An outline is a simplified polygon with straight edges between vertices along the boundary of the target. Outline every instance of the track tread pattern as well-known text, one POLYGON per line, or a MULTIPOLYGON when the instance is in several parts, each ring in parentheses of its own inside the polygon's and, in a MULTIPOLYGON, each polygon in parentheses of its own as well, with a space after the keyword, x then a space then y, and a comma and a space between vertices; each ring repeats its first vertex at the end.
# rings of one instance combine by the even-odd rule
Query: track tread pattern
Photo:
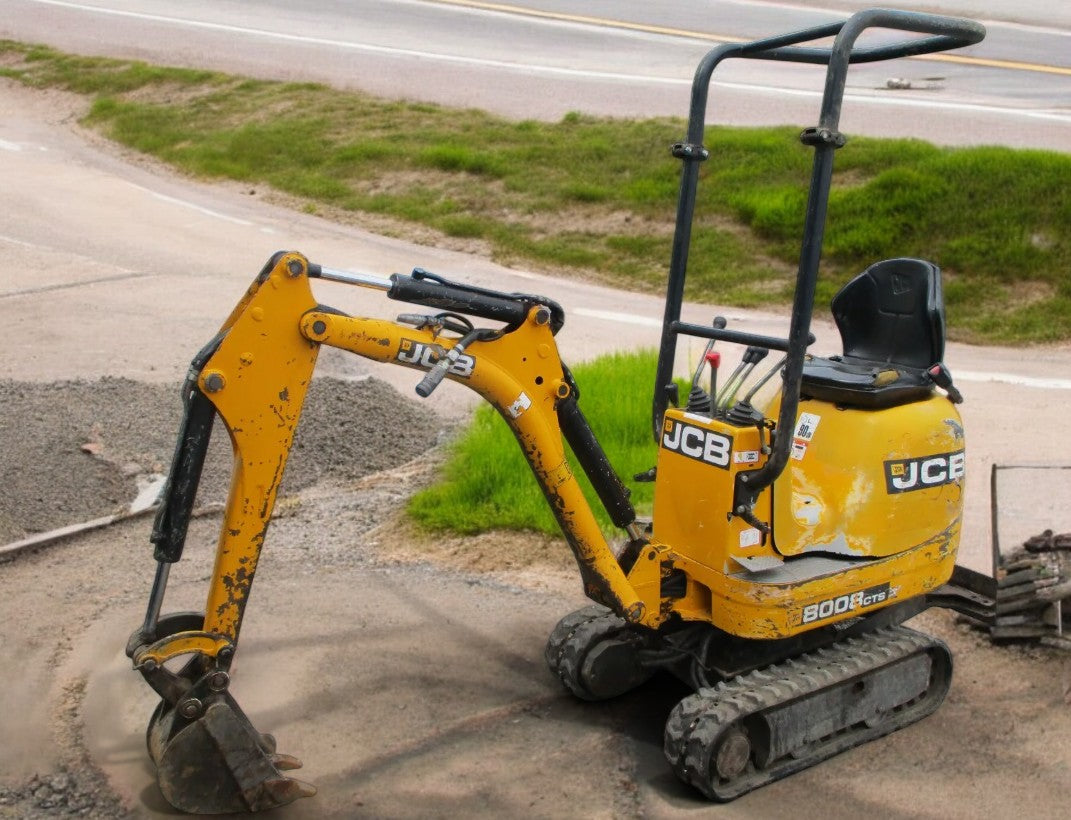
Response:
POLYGON ((587 651, 601 640, 628 628, 627 623, 604 606, 592 605, 575 611, 561 619, 549 636, 544 654, 545 659, 551 671, 573 695, 583 700, 594 701, 601 699, 588 690, 582 682, 581 670, 587 651))
POLYGON ((950 674, 918 700, 886 714, 887 719, 875 725, 847 728, 784 756, 765 769, 756 769, 753 761, 741 775, 724 780, 717 775, 713 759, 721 734, 750 716, 819 692, 920 652, 939 653, 950 662, 951 656, 942 642, 903 627, 891 627, 730 679, 685 698, 673 709, 666 724, 664 751, 677 776, 713 800, 729 801, 759 786, 794 773, 838 753, 911 724, 934 711, 944 698, 950 674))

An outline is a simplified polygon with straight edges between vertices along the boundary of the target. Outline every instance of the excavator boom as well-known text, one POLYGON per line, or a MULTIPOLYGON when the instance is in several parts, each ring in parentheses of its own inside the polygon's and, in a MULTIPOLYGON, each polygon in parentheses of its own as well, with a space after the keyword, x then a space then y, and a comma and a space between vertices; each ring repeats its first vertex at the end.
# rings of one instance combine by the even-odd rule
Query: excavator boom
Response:
POLYGON ((586 593, 634 624, 657 625, 661 613, 645 608, 610 548, 564 455, 569 440, 623 528, 636 528, 626 489, 611 469, 577 405, 574 382, 558 356, 554 335, 564 321, 559 305, 542 297, 497 293, 449 283, 422 270, 387 281, 322 270, 297 253, 279 253, 266 265, 215 337, 195 358, 183 391, 185 413, 176 454, 153 532, 158 570, 145 621, 131 637, 126 652, 162 699, 148 730, 149 747, 165 797, 184 812, 212 813, 269 808, 314 793, 312 787, 281 773, 300 764, 275 752, 274 740, 257 732, 229 693, 231 668, 247 603, 289 453, 320 347, 327 344, 372 359, 427 371, 417 390, 429 395, 444 377, 466 385, 494 405, 513 431, 572 548, 586 593), (170 564, 180 559, 213 420, 217 417, 229 433, 234 453, 234 471, 204 612, 161 615, 170 564), (498 320, 498 326, 478 329, 450 313, 403 316, 407 323, 349 316, 315 301, 309 278, 320 278, 387 290, 388 296, 498 320), (182 656, 190 659, 178 672, 171 669, 182 656))

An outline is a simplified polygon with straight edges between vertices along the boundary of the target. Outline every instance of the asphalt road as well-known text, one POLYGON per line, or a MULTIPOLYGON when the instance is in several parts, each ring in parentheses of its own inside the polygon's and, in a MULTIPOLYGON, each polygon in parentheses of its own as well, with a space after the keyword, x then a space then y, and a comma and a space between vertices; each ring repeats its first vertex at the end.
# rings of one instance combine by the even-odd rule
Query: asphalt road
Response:
MULTIPOLYGON (((693 66, 715 42, 763 37, 844 17, 844 9, 810 8, 810 4, 720 0, 700 6, 669 3, 579 3, 574 0, 525 0, 515 3, 488 3, 471 0, 357 0, 343 4, 320 0, 298 4, 277 0, 220 3, 195 0, 177 6, 166 0, 79 0, 6 0, 0 37, 45 43, 76 52, 138 58, 162 63, 209 67, 262 77, 329 82, 385 95, 491 110, 513 117, 556 118, 574 110, 613 116, 685 115, 693 66)), ((859 67, 852 69, 842 125, 846 133, 920 137, 942 144, 1001 144, 1071 150, 1071 37, 1066 13, 1053 3, 960 2, 939 7, 987 18, 989 34, 985 42, 952 55, 859 67), (889 89, 888 80, 907 81, 911 88, 889 89)), ((821 76, 814 68, 741 61, 719 69, 708 114, 712 121, 734 124, 815 124, 821 76)), ((857 8, 867 4, 833 3, 838 7, 857 8)))

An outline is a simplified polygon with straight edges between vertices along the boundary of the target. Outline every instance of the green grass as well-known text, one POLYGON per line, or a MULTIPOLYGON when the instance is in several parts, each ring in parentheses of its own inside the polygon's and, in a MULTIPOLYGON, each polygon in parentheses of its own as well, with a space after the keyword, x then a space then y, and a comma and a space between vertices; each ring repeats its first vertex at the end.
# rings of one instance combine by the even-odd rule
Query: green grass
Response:
MULTIPOLYGON (((199 177, 270 186, 298 199, 297 207, 324 215, 347 211, 390 217, 394 232, 405 237, 415 225, 421 234, 484 242, 497 260, 601 279, 619 287, 661 292, 668 264, 680 168, 667 149, 685 133, 680 119, 614 120, 571 114, 556 123, 508 121, 479 111, 384 100, 314 84, 262 82, 215 73, 67 55, 42 47, 0 41, 0 74, 39 88, 62 88, 89 97, 86 126, 199 177)), ((902 255, 929 257, 944 269, 950 336, 971 341, 1023 343, 1068 340, 1071 331, 1071 155, 1000 148, 947 149, 919 141, 854 138, 838 154, 817 304, 823 307, 842 282, 879 258, 902 255)), ((812 153, 800 145, 795 128, 745 129, 713 128, 706 137, 711 159, 703 166, 686 295, 695 300, 748 307, 787 305, 797 257, 812 153)))
MULTIPOLYGON (((451 446, 441 482, 416 494, 409 502, 408 513, 420 525, 429 530, 472 534, 491 529, 533 530, 557 536, 560 531, 520 449, 505 421, 488 404, 478 408, 470 425, 451 446)), ((633 492, 632 500, 638 510, 649 512, 653 498, 653 484, 632 482, 630 477, 653 466, 656 454, 649 423, 652 385, 656 353, 646 352, 605 356, 572 369, 581 393, 580 405, 615 469, 633 492)), ((607 533, 614 529, 576 462, 569 453, 571 469, 580 478, 587 499, 607 533)))

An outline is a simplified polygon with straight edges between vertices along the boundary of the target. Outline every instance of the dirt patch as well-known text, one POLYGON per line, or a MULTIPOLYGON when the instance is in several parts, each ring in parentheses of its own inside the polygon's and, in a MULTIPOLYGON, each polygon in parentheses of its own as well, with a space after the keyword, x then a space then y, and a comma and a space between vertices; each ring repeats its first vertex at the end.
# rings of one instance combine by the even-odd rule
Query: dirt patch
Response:
POLYGON ((1020 282, 1008 289, 1006 304, 1021 309, 1033 305, 1048 302, 1055 298, 1057 294, 1057 289, 1052 283, 1035 280, 1020 282))
POLYGON ((669 237, 674 233, 674 221, 666 219, 657 219, 629 212, 596 205, 566 207, 555 210, 535 210, 528 212, 510 210, 495 215, 507 223, 523 225, 533 230, 532 239, 537 240, 580 232, 594 236, 642 234, 669 237))
POLYGON ((581 588, 577 566, 565 539, 535 532, 491 531, 468 536, 427 532, 412 523, 400 508, 381 525, 368 533, 368 543, 382 555, 400 563, 416 563, 431 562, 436 566, 466 573, 477 573, 502 583, 519 584, 527 588, 566 595, 581 588))
POLYGON ((489 259, 493 256, 490 244, 482 239, 463 237, 452 237, 425 225, 380 214, 350 210, 279 191, 269 186, 253 187, 247 184, 225 184, 232 189, 257 198, 269 204, 314 215, 330 222, 354 227, 380 235, 416 244, 454 251, 489 259))
POLYGON ((168 82, 152 83, 123 93, 119 96, 124 101, 145 104, 175 106, 182 105, 204 97, 223 92, 238 86, 241 81, 232 81, 226 84, 210 85, 192 85, 176 82, 168 82))
MULTIPOLYGON (((133 500, 142 481, 165 472, 173 454, 182 411, 179 385, 153 385, 109 377, 100 381, 39 384, 0 380, 0 478, 6 491, 0 495, 0 542, 116 512, 133 500)), ((312 382, 281 491, 283 495, 293 494, 328 476, 342 483, 395 467, 433 449, 446 425, 437 415, 401 398, 391 387, 377 380, 347 381, 320 377, 312 382)), ((197 502, 202 504, 224 500, 230 477, 231 448, 225 431, 217 421, 197 502)))

